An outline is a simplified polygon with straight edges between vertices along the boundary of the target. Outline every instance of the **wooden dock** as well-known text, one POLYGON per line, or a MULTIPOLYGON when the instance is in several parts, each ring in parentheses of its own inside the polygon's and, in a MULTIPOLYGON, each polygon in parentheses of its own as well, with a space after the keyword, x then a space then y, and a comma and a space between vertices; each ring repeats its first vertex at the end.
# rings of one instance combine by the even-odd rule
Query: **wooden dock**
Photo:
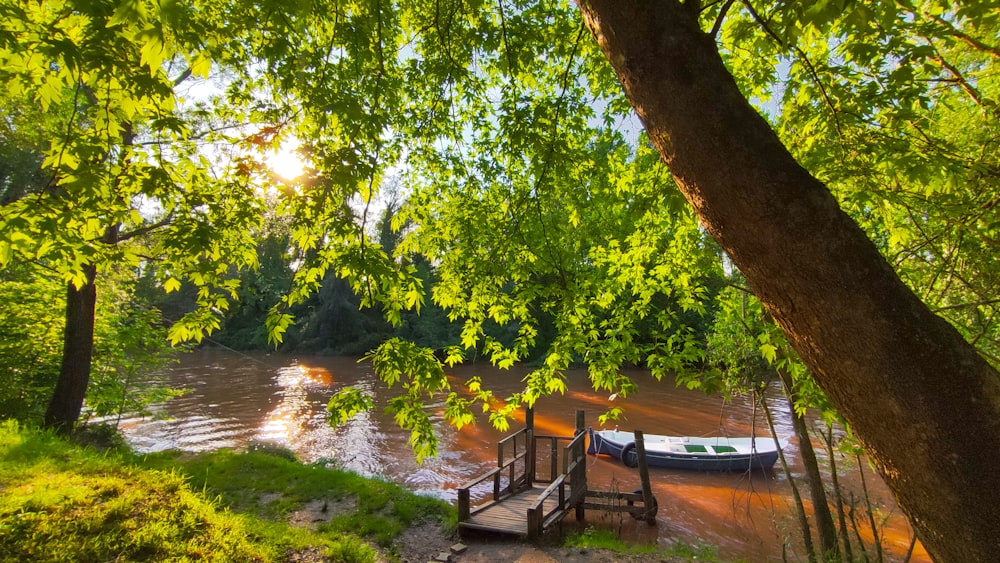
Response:
POLYGON ((544 492, 546 488, 539 486, 533 486, 496 503, 490 503, 470 516, 461 526, 466 529, 472 529, 523 536, 529 536, 527 513, 532 509, 538 496, 544 492))
POLYGON ((532 410, 528 408, 525 428, 499 441, 497 467, 458 489, 459 532, 475 530, 537 538, 547 529, 560 522, 572 509, 578 521, 583 521, 585 508, 628 513, 637 518, 654 524, 657 504, 650 490, 641 433, 637 433, 637 449, 640 454, 640 470, 642 489, 632 493, 587 490, 584 417, 583 412, 578 410, 574 437, 534 435, 532 410), (492 497, 476 507, 471 506, 471 490, 492 484, 492 497), (542 453, 548 456, 548 471, 543 473, 538 466, 539 448, 547 446, 542 453))

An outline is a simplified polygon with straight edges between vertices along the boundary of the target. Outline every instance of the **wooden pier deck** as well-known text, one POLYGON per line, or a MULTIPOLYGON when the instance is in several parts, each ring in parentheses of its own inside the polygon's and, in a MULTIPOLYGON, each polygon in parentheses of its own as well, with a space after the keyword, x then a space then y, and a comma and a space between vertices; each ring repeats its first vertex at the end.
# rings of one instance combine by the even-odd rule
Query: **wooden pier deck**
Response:
POLYGON ((462 528, 479 530, 523 536, 529 536, 527 514, 529 509, 533 508, 537 498, 545 491, 545 487, 535 486, 505 498, 502 502, 491 503, 481 510, 470 515, 469 519, 461 524, 462 528))
POLYGON ((643 483, 642 492, 630 493, 588 491, 586 479, 586 434, 583 424, 583 412, 578 410, 575 436, 569 437, 534 435, 533 414, 530 408, 525 419, 527 427, 499 441, 497 467, 458 489, 459 531, 476 530, 535 538, 564 518, 571 510, 575 511, 577 520, 583 520, 585 508, 631 513, 634 517, 655 523, 656 501, 650 490, 641 433, 637 433, 637 449, 640 454, 640 471, 643 483), (492 483, 492 496, 476 507, 471 506, 471 490, 492 483), (537 466, 539 445, 547 445, 548 469, 547 475, 540 474, 537 466))

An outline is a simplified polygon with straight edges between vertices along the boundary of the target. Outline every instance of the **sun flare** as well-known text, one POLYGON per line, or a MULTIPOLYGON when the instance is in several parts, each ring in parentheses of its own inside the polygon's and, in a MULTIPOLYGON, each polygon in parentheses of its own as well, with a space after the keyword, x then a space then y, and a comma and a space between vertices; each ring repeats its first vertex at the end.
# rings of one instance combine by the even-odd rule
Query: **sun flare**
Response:
POLYGON ((270 170, 285 180, 292 180, 298 178, 305 171, 306 163, 297 151, 300 143, 294 139, 288 139, 280 147, 266 156, 265 161, 270 170))

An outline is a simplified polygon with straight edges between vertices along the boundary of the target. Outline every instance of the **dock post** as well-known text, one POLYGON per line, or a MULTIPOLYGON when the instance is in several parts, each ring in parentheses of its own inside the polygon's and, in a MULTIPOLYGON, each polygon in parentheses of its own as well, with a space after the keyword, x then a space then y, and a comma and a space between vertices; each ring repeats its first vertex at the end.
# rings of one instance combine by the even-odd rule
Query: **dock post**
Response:
POLYGON ((460 488, 458 491, 458 522, 467 522, 470 518, 470 491, 466 488, 460 488))
MULTIPOLYGON (((495 501, 499 501, 501 494, 500 481, 501 483, 501 474, 499 471, 503 468, 504 462, 503 448, 504 446, 502 441, 498 442, 497 455, 497 464, 498 472, 494 478, 494 491, 493 493, 495 501)), ((512 483, 508 483, 508 490, 512 487, 512 483)))
POLYGON ((645 513, 643 518, 647 523, 651 525, 655 524, 655 520, 656 510, 655 505, 656 501, 652 493, 651 488, 645 450, 643 432, 640 430, 634 430, 635 443, 635 447, 638 458, 638 464, 643 498, 643 502, 645 513))
POLYGON ((525 476, 526 486, 531 487, 534 483, 536 464, 536 446, 534 434, 534 414, 533 407, 529 406, 526 410, 525 419, 526 431, 526 445, 525 476))
POLYGON ((529 540, 535 540, 539 538, 543 530, 542 513, 540 508, 529 508, 527 511, 527 521, 526 525, 527 531, 527 536, 529 540))
MULTIPOLYGON (((576 469, 573 473, 579 477, 579 483, 575 482, 571 476, 571 490, 575 496, 578 488, 586 491, 588 486, 586 480, 586 467, 576 469)), ((585 431, 585 415, 584 410, 576 410, 576 428, 574 434, 574 438, 585 431)), ((585 517, 585 510, 582 502, 578 502, 575 507, 575 517, 578 522, 584 521, 585 517)), ((572 455, 576 460, 580 460, 585 457, 586 444, 582 441, 578 447, 582 450, 580 451, 574 451, 572 455)), ((582 498, 585 497, 585 491, 582 498)))

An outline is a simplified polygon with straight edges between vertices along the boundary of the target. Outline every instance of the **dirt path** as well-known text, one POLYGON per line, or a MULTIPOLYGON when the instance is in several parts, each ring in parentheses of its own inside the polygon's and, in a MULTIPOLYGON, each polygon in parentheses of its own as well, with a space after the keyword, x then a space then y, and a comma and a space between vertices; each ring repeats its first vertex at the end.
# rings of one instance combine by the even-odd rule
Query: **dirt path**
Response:
MULTIPOLYGON (((400 563, 426 563, 430 562, 467 563, 616 563, 658 561, 669 563, 685 561, 681 558, 665 558, 655 555, 622 555, 609 550, 589 548, 570 548, 557 545, 555 538, 545 538, 537 544, 500 535, 482 534, 459 539, 442 531, 438 524, 425 524, 407 529, 397 539, 391 551, 396 554, 400 563)), ((351 510, 354 504, 350 501, 333 502, 325 500, 314 500, 289 515, 288 521, 293 525, 314 528, 317 524, 328 521, 336 514, 351 510)), ((302 551, 292 555, 290 561, 301 563, 324 562, 320 549, 302 551)), ((396 558, 385 557, 385 562, 396 558)))
POLYGON ((544 540, 537 545, 500 536, 480 535, 457 540, 442 533, 438 526, 426 525, 408 529, 396 542, 401 563, 424 563, 432 561, 448 561, 452 563, 585 563, 594 562, 601 563, 661 561, 667 563, 678 563, 685 560, 678 558, 665 558, 655 555, 623 555, 607 550, 587 548, 572 548, 550 545, 544 540), (452 546, 463 546, 464 550, 459 547, 457 554, 452 546))

